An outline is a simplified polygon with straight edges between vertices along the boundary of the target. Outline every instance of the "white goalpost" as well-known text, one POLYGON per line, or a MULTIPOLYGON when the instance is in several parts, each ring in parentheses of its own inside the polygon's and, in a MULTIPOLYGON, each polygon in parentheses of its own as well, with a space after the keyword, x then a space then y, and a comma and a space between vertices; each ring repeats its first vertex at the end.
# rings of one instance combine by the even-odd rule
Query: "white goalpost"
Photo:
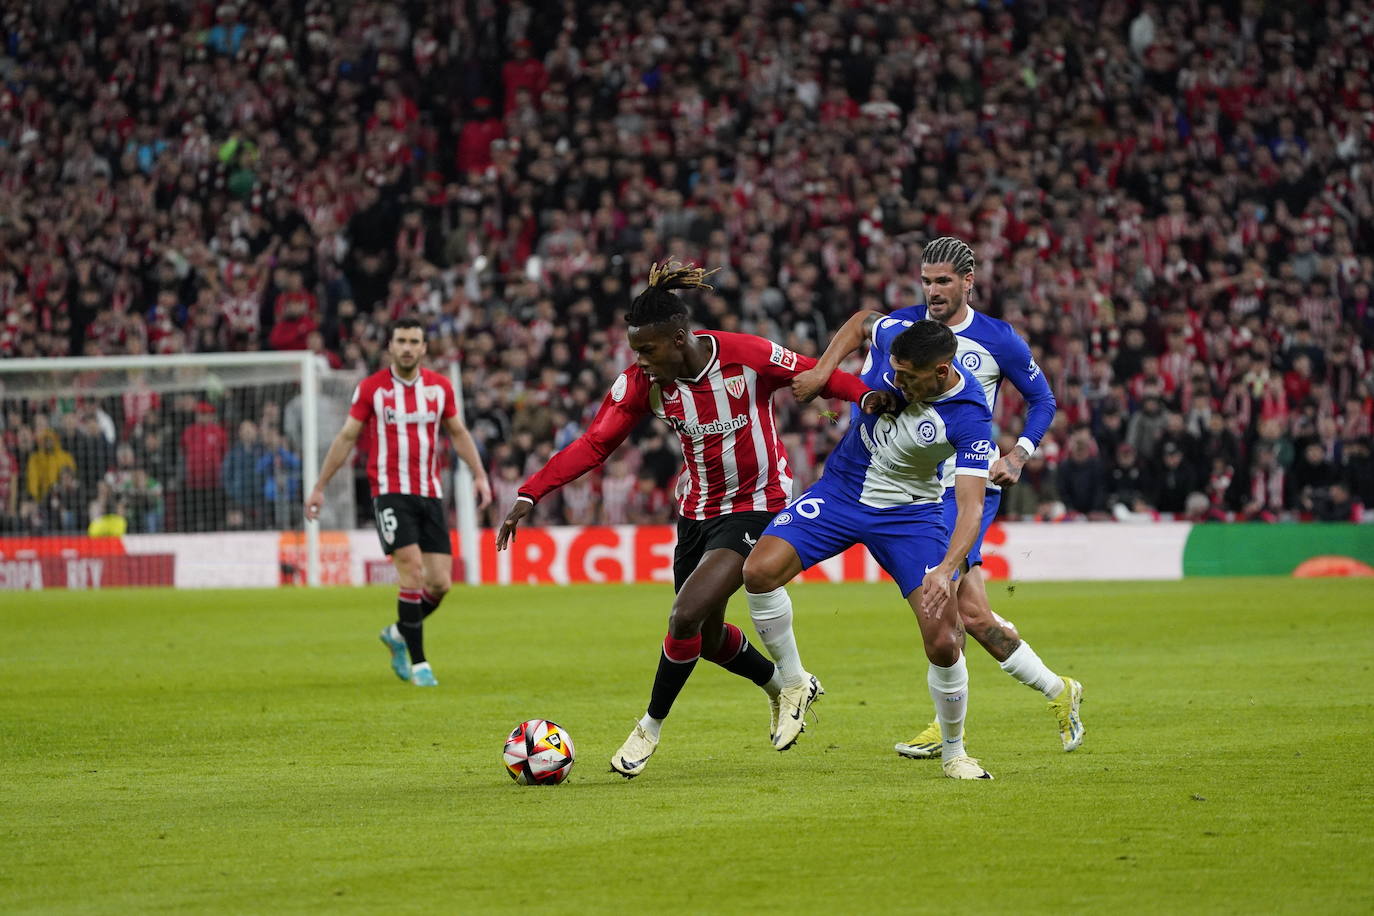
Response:
MULTIPOLYGON (((189 584, 256 585, 367 582, 358 554, 370 550, 375 534, 366 530, 368 493, 352 460, 330 482, 319 523, 304 521, 303 500, 314 486, 324 453, 345 418, 360 374, 333 371, 308 351, 0 360, 0 429, 7 451, 0 456, 10 484, 0 500, 0 587, 43 587, 44 577, 78 587, 86 556, 116 553, 111 535, 165 559, 166 571, 183 564, 188 556, 202 568, 239 562, 240 575, 202 576, 189 584), (241 575, 246 563, 258 567, 252 576, 241 575)), ((465 582, 479 581, 476 510, 470 471, 456 457, 453 494, 465 582)), ((172 584, 170 571, 157 576, 138 569, 133 556, 104 561, 108 584, 172 584)), ((448 371, 462 412, 461 375, 456 365, 448 371)))

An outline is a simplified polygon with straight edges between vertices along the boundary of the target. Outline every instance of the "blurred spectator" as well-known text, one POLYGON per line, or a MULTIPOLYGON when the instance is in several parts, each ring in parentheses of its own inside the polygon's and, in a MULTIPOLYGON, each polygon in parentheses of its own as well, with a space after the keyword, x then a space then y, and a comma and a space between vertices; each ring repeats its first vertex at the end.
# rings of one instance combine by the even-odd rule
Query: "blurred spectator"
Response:
POLYGON ((99 515, 93 515, 87 529, 88 537, 122 537, 128 532, 127 507, 123 499, 111 501, 106 511, 99 515))
POLYGON ((42 503, 50 491, 59 481, 64 471, 70 471, 74 481, 76 468, 75 462, 71 454, 61 447, 57 433, 50 429, 46 429, 36 438, 37 446, 28 456, 25 472, 27 494, 37 503, 42 503))
POLYGON ((1123 442, 1118 447, 1116 458, 1108 472, 1107 479, 1107 506, 1112 509, 1119 505, 1131 512, 1148 511, 1148 496, 1153 492, 1154 482, 1150 469, 1142 464, 1136 451, 1130 442, 1123 442))
POLYGON ((1317 505, 1327 501, 1328 489, 1334 484, 1339 482, 1340 474, 1338 467, 1329 458, 1320 442, 1308 442, 1295 460, 1289 481, 1292 492, 1287 504, 1294 505, 1304 512, 1310 514, 1315 513, 1317 505))
POLYGON ((264 482, 261 494, 272 514, 272 526, 278 529, 299 528, 301 509, 301 457, 290 449, 288 440, 274 429, 268 427, 263 430, 263 450, 256 467, 257 474, 264 482))
POLYGON ((228 448, 226 432, 218 423, 215 407, 207 402, 200 402, 195 408, 196 421, 182 432, 180 453, 182 465, 178 527, 184 531, 201 531, 218 530, 223 525, 222 466, 228 448))
POLYGON ((1199 440, 1188 428, 1182 414, 1171 411, 1166 413, 1164 429, 1159 438, 1157 450, 1152 463, 1152 467, 1158 467, 1169 446, 1173 446, 1181 455, 1184 462, 1193 467, 1197 467, 1203 461, 1199 440))
POLYGON ((161 428, 153 425, 144 425, 142 437, 135 442, 135 453, 138 466, 146 470, 151 479, 168 483, 176 476, 178 460, 174 444, 166 438, 161 428))
POLYGON ((1132 447, 1133 453, 1150 461, 1156 455, 1168 423, 1159 394, 1151 392, 1146 394, 1143 398, 1139 412, 1132 415, 1127 426, 1126 441, 1132 447))
POLYGON ((1109 406, 1101 412, 1095 436, 1098 453, 1106 455, 1116 455, 1121 444, 1127 443, 1126 416, 1114 406, 1109 406))
POLYGON ((311 335, 317 333, 319 325, 313 296, 301 289, 300 273, 296 271, 286 271, 287 287, 277 298, 276 315, 269 338, 271 348, 277 350, 307 350, 311 335))
POLYGON ((112 510, 115 501, 114 490, 107 481, 102 480, 97 483, 94 494, 87 507, 87 518, 93 521, 97 518, 107 514, 112 510))
POLYGON ((1276 450, 1272 445, 1259 445, 1255 451, 1255 457, 1249 475, 1249 496, 1243 507, 1243 517, 1248 520, 1276 521, 1284 506, 1287 477, 1283 467, 1279 463, 1276 450))
MULTIPOLYGON (((0 518, 12 518, 17 514, 19 494, 22 487, 19 461, 15 456, 12 449, 2 440, 0 440, 0 518)), ((0 530, 4 530, 2 525, 0 530)))
POLYGON ((600 516, 599 521, 603 524, 617 525, 630 523, 631 519, 631 505, 634 493, 637 487, 637 479, 631 472, 629 463, 625 457, 618 456, 612 460, 602 478, 601 483, 600 516))
POLYGON ((107 440, 98 420, 92 413, 81 419, 69 442, 69 447, 76 465, 83 492, 93 494, 99 481, 103 479, 106 473, 114 464, 115 450, 112 444, 107 440))
POLYGON ((674 508, 674 504, 670 494, 665 490, 657 486, 654 476, 642 467, 629 501, 628 512, 630 519, 640 524, 659 524, 669 522, 674 508))
POLYGON ((66 465, 61 468, 57 481, 48 489, 41 503, 48 527, 56 533, 67 533, 83 531, 87 526, 88 520, 87 514, 88 509, 74 465, 66 465))
POLYGON ((1056 476, 1059 489, 1067 510, 1080 516, 1092 516, 1102 511, 1106 505, 1105 478, 1102 464, 1095 451, 1095 446, 1087 429, 1081 428, 1070 436, 1067 454, 1058 467, 1056 476))
POLYGON ((1175 442, 1167 441, 1162 446, 1161 465, 1155 477, 1150 502, 1154 508, 1163 513, 1181 514, 1185 512, 1188 501, 1200 488, 1201 484, 1194 469, 1196 465, 1187 460, 1183 450, 1175 442))
POLYGON ((125 504, 134 533, 159 533, 163 530, 165 514, 163 488, 161 482, 153 478, 143 468, 136 468, 125 485, 116 490, 116 498, 125 504))
POLYGON ((1314 497, 1313 516, 1317 521, 1336 522, 1360 522, 1363 518, 1363 505, 1354 500, 1350 490, 1344 483, 1335 482, 1327 489, 1314 497))
POLYGON ((1344 443, 1343 454, 1344 481, 1357 501, 1368 508, 1374 508, 1374 458, 1371 454, 1370 441, 1367 436, 1348 440, 1344 443))
POLYGON ((266 487, 265 471, 259 468, 267 450, 259 439, 257 424, 246 418, 239 423, 237 440, 224 457, 221 475, 227 499, 226 525, 232 529, 255 528, 265 521, 263 510, 266 487))

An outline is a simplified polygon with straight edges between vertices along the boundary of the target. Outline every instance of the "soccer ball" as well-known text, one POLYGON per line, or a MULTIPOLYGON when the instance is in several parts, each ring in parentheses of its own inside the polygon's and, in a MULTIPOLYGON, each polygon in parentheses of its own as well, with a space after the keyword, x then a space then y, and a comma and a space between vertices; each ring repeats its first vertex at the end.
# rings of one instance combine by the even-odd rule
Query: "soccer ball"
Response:
POLYGON ((563 782, 570 772, 574 761, 574 745, 568 733, 555 723, 541 719, 531 719, 516 726, 506 740, 503 755, 505 766, 510 776, 520 785, 552 785, 563 782))

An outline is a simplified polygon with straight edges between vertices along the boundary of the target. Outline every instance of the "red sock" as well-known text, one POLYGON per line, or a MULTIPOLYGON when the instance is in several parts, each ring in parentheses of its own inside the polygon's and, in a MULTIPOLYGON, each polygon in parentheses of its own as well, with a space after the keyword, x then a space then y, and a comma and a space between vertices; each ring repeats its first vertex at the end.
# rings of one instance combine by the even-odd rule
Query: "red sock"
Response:
POLYGON ((739 628, 729 623, 725 623, 722 639, 715 653, 708 659, 712 662, 723 665, 733 660, 743 646, 745 641, 742 633, 739 628))
POLYGON ((682 663, 694 661, 700 657, 702 639, 700 633, 686 639, 676 639, 669 635, 664 638, 664 655, 670 660, 677 663, 682 663))

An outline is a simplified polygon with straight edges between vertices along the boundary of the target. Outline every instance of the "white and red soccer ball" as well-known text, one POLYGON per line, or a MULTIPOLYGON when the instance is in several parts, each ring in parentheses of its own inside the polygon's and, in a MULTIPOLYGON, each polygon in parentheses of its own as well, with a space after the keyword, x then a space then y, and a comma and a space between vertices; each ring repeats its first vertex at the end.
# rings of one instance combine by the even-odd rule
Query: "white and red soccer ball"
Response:
POLYGON ((558 724, 542 719, 531 719, 516 726, 506 740, 503 755, 505 766, 511 777, 520 785, 551 785, 560 783, 566 779, 573 765, 575 752, 570 736, 558 724))

